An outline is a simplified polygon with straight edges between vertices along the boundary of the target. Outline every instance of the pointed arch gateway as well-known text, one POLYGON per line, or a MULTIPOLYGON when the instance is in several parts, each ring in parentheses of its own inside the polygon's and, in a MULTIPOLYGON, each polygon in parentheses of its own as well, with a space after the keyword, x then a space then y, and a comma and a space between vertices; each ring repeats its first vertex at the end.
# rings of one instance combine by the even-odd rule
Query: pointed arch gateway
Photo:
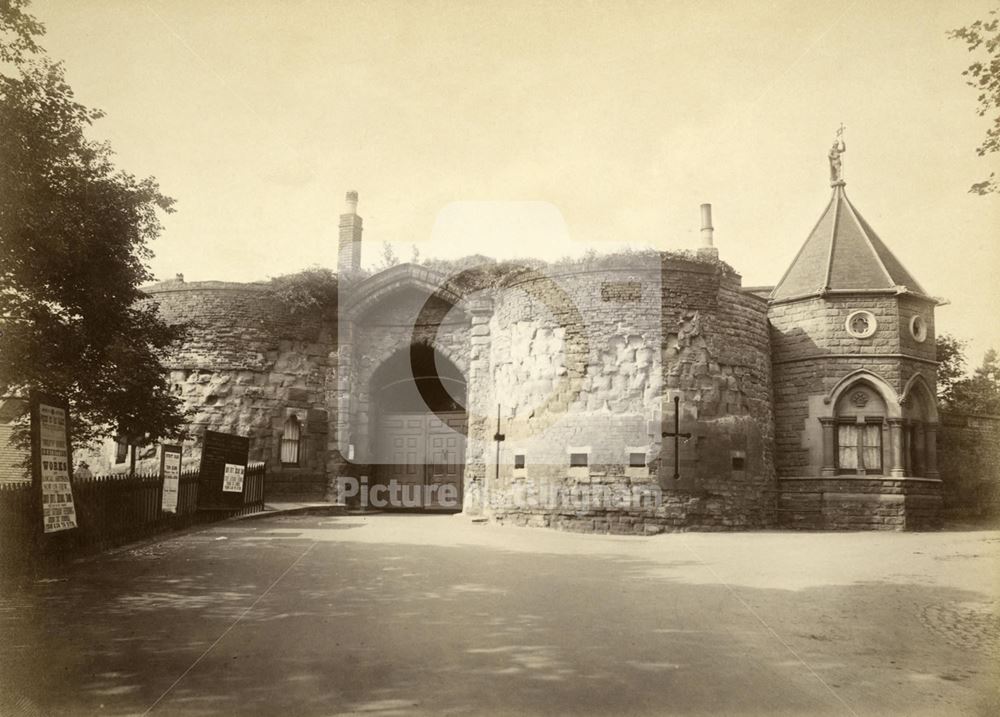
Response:
POLYGON ((454 363, 429 344, 416 343, 398 351, 381 364, 372 375, 370 390, 372 413, 369 418, 374 427, 374 479, 370 494, 373 508, 458 512, 462 509, 465 449, 468 421, 466 409, 466 379, 454 363))

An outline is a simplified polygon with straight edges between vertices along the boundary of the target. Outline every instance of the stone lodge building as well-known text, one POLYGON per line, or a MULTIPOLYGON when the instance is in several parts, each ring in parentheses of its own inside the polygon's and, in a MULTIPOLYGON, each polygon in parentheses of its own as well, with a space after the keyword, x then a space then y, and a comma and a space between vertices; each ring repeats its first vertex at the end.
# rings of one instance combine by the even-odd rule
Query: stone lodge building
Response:
MULTIPOLYGON (((940 521, 941 481, 937 468, 934 317, 935 302, 899 262, 848 199, 838 170, 832 179, 832 199, 775 287, 746 288, 713 247, 710 206, 703 205, 702 246, 695 255, 638 252, 527 266, 489 262, 401 264, 368 276, 361 270, 362 222, 353 191, 340 221, 337 300, 307 311, 277 297, 271 284, 167 281, 146 289, 169 321, 193 323, 188 341, 167 362, 173 382, 192 412, 194 435, 207 428, 251 437, 251 459, 268 463, 268 493, 356 500, 336 479, 353 476, 359 485, 451 486, 458 503, 450 504, 432 491, 414 492, 421 508, 462 510, 501 522, 627 533, 682 529, 747 529, 780 526, 895 529, 933 527, 940 521)), ((191 467, 200 450, 197 438, 185 448, 191 467)), ((104 456, 125 466, 124 450, 104 456)))

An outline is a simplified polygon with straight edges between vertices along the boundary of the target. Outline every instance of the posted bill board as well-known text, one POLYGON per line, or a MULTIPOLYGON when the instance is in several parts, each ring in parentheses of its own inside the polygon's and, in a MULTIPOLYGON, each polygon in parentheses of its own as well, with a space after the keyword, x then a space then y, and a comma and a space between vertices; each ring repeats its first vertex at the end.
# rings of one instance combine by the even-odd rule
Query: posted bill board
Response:
POLYGON ((71 477, 72 457, 69 434, 69 411, 67 402, 43 394, 33 393, 31 397, 31 423, 33 480, 38 488, 41 500, 43 533, 53 533, 77 528, 77 517, 73 497, 71 477))
POLYGON ((243 507, 246 484, 245 475, 249 451, 249 438, 241 436, 211 431, 205 431, 201 455, 198 500, 198 510, 237 510, 243 507))
POLYGON ((245 466, 226 463, 224 471, 223 492, 230 492, 243 493, 245 466))
POLYGON ((161 508, 162 512, 176 514, 177 512, 180 477, 181 473, 182 447, 178 445, 169 445, 163 444, 161 448, 160 476, 162 481, 162 495, 161 508))

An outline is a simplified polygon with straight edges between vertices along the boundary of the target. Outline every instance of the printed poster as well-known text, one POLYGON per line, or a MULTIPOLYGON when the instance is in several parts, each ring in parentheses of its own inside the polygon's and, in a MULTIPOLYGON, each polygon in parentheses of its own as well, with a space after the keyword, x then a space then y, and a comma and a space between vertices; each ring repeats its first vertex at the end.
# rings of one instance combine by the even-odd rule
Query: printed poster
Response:
POLYGON ((226 462, 223 479, 223 492, 233 492, 242 493, 244 480, 245 466, 227 463, 226 462))
POLYGON ((163 484, 162 501, 161 508, 163 512, 177 514, 179 483, 181 472, 181 447, 164 445, 161 448, 161 477, 163 484))
POLYGON ((250 439, 242 436, 205 430, 200 463, 197 503, 198 510, 241 510, 244 506, 244 474, 239 469, 247 465, 250 439))
POLYGON ((38 407, 38 432, 40 463, 40 475, 44 533, 51 533, 76 528, 77 520, 70 479, 70 456, 67 438, 67 414, 64 408, 39 402, 38 407))

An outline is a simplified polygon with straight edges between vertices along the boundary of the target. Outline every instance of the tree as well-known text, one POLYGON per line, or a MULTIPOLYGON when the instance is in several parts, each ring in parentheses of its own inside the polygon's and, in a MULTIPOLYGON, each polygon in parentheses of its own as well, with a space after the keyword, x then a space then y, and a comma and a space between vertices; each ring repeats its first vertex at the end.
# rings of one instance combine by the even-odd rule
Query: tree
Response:
POLYGON ((937 388, 938 398, 942 405, 949 406, 954 402, 954 385, 965 376, 965 354, 966 342, 947 334, 941 334, 936 337, 936 348, 938 365, 937 370, 937 388))
POLYGON ((399 260, 391 244, 387 242, 383 242, 381 248, 381 255, 379 261, 376 266, 376 270, 384 270, 392 267, 398 264, 399 260))
POLYGON ((24 11, 26 0, 5 0, 0 3, 0 101, 0 277, 0 395, 23 395, 32 388, 67 397, 72 408, 75 441, 83 441, 116 432, 138 442, 178 434, 183 422, 180 399, 174 395, 159 357, 182 335, 182 328, 167 326, 138 287, 153 278, 146 265, 152 254, 149 245, 161 231, 158 211, 169 212, 174 201, 162 194, 153 178, 139 179, 114 167, 109 146, 86 138, 85 131, 103 114, 76 102, 61 65, 50 60, 35 41, 45 28, 24 11))
MULTIPOLYGON (((968 78, 967 83, 978 91, 978 115, 983 116, 996 112, 1000 107, 1000 12, 995 9, 989 12, 990 18, 986 20, 978 20, 965 27, 947 32, 950 38, 962 41, 966 44, 969 52, 979 51, 977 58, 962 74, 968 78)), ((1000 112, 993 116, 992 126, 987 129, 985 138, 976 152, 981 156, 1000 151, 1000 112)), ((973 184, 969 191, 973 193, 984 194, 1000 191, 1000 187, 995 172, 991 172, 986 180, 973 184)))
POLYGON ((996 350, 991 349, 986 352, 982 363, 970 376, 966 375, 964 354, 966 342, 943 333, 936 340, 938 366, 937 373, 938 398, 943 408, 962 413, 987 414, 1000 414, 1000 359, 996 350))
POLYGON ((957 382, 954 387, 953 405, 958 411, 980 414, 1000 414, 1000 360, 996 350, 990 349, 986 353, 982 364, 974 371, 972 376, 957 382))

